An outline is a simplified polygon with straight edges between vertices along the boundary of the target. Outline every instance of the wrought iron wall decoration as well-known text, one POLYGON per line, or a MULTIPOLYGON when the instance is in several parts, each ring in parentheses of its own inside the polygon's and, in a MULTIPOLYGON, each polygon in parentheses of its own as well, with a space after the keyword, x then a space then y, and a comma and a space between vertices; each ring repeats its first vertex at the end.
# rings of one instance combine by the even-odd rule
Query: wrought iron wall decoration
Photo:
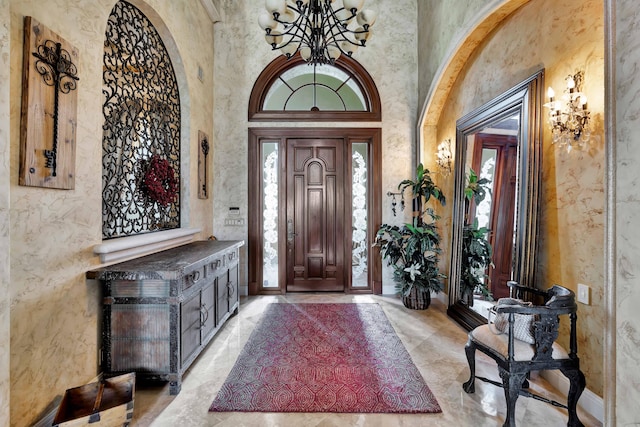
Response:
POLYGON ((395 217, 397 214, 397 208, 396 210, 397 204, 396 195, 402 196, 401 197, 401 210, 404 211, 405 207, 404 193, 402 192, 393 192, 389 191, 385 194, 389 197, 392 197, 392 201, 391 203, 393 216, 395 217))
POLYGON ((208 164, 207 159, 210 149, 209 138, 204 132, 200 131, 198 133, 198 142, 199 140, 198 149, 198 197, 201 199, 208 199, 208 176, 208 164))
POLYGON ((21 147, 19 181, 20 185, 67 189, 73 189, 75 182, 75 140, 77 96, 76 88, 79 79, 77 70, 78 50, 31 17, 25 17, 23 69, 23 92, 21 116, 21 147))
POLYGON ((69 52, 61 47, 61 43, 48 40, 37 47, 37 51, 32 53, 37 59, 35 64, 35 68, 42 77, 46 85, 54 87, 53 133, 52 146, 52 150, 44 150, 45 161, 45 167, 51 169, 51 176, 56 177, 56 167, 58 140, 58 118, 60 97, 60 93, 67 94, 71 91, 76 89, 78 80, 76 67, 71 60, 69 52))
POLYGON ((114 7, 108 20, 105 35, 103 77, 104 113, 103 138, 103 239, 113 238, 180 227, 180 105, 177 81, 170 58, 156 29, 140 10, 125 1, 120 1, 114 7))

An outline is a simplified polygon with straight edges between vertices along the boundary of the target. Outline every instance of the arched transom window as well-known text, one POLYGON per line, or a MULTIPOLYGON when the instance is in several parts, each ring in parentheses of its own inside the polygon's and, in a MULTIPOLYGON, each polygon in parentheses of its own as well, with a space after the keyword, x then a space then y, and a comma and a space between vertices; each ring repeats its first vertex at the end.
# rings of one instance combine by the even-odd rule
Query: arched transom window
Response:
POLYGON ((263 109, 267 111, 366 111, 367 105, 365 96, 356 81, 347 73, 341 69, 330 65, 323 65, 311 66, 304 64, 300 64, 284 72, 273 83, 269 89, 265 99, 263 109))
POLYGON ((288 60, 284 57, 277 58, 268 65, 258 78, 254 86, 249 107, 249 120, 290 121, 381 121, 381 110, 379 96, 376 86, 370 76, 360 64, 348 57, 338 59, 335 64, 309 65, 298 56, 288 60))

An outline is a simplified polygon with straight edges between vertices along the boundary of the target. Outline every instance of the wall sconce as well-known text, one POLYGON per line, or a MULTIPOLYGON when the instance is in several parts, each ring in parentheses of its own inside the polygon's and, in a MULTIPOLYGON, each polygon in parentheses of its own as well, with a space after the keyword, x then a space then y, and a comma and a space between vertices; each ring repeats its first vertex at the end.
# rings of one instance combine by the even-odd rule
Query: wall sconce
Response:
POLYGON ((452 157, 451 150, 451 139, 446 139, 439 144, 437 148, 436 156, 437 156, 436 162, 439 169, 439 173, 446 177, 451 173, 451 161, 452 157))
POLYGON ((589 112, 587 108, 587 98, 585 94, 581 92, 584 75, 584 71, 579 71, 575 74, 566 77, 567 86, 561 99, 555 99, 555 92, 550 86, 548 90, 549 102, 543 105, 549 109, 549 123, 552 129, 553 138, 552 142, 560 147, 566 147, 568 153, 575 147, 582 149, 589 141, 591 136, 591 132, 589 128, 589 112))

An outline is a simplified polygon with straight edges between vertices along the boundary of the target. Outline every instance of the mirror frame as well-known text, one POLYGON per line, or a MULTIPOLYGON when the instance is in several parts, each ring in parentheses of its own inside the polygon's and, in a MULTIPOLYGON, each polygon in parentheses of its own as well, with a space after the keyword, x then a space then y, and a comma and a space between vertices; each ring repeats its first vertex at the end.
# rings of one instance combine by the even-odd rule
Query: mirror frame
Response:
POLYGON ((543 123, 542 114, 542 107, 544 92, 544 68, 530 77, 482 106, 459 119, 456 123, 456 146, 454 196, 452 222, 452 247, 449 277, 449 300, 447 314, 468 330, 472 329, 487 322, 485 318, 471 309, 461 301, 460 290, 462 238, 464 218, 464 187, 466 183, 465 161, 467 136, 477 132, 492 124, 518 113, 520 117, 520 127, 518 140, 516 217, 514 221, 515 245, 513 252, 512 279, 525 286, 534 287, 537 244, 538 222, 538 207, 540 192, 543 123))

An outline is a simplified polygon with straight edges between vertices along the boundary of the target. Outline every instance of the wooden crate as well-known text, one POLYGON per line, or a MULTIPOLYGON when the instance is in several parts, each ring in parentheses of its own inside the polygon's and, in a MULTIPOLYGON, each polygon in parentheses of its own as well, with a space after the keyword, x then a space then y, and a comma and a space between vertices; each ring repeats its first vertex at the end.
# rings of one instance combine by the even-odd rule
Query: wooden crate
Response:
POLYGON ((68 427, 81 426, 92 424, 108 427, 123 426, 128 426, 132 420, 133 414, 135 387, 135 373, 129 373, 67 390, 59 407, 52 426, 68 427))

